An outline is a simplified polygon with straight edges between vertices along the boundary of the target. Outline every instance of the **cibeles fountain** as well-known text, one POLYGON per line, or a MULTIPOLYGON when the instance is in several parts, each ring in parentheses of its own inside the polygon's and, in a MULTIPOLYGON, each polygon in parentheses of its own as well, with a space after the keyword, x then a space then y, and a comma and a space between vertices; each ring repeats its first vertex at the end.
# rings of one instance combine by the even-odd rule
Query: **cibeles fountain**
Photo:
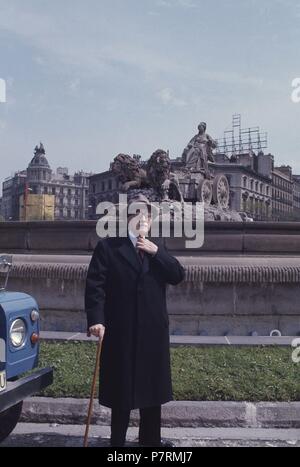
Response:
MULTIPOLYGON (((146 163, 142 163, 136 158, 123 153, 116 156, 111 166, 111 170, 121 183, 120 193, 126 193, 129 200, 138 193, 142 193, 155 203, 169 203, 171 215, 179 212, 181 207, 186 215, 194 216, 196 211, 192 208, 196 202, 202 202, 204 206, 204 221, 242 221, 241 216, 235 211, 230 210, 230 189, 228 180, 225 174, 216 173, 216 165, 213 152, 217 147, 216 141, 206 133, 206 123, 202 122, 198 127, 198 133, 190 141, 184 150, 181 159, 176 161, 176 167, 172 169, 172 164, 168 152, 158 148, 146 163)), ((163 219, 163 212, 160 213, 163 219)))
MULTIPOLYGON (((185 235, 165 237, 164 242, 170 253, 177 257, 185 269, 185 280, 177 287, 168 287, 167 295, 171 334, 176 341, 176 335, 241 336, 250 335, 269 336, 276 330, 284 336, 300 336, 299 288, 300 282, 300 222, 242 222, 238 214, 230 209, 230 192, 227 177, 219 171, 215 161, 216 142, 206 132, 206 124, 200 123, 197 133, 187 145, 181 157, 173 161, 165 150, 156 150, 146 162, 142 163, 138 158, 123 154, 116 156, 111 165, 111 170, 120 181, 121 193, 129 198, 142 191, 152 202, 165 202, 175 214, 175 206, 183 206, 201 201, 205 204, 204 215, 204 244, 187 248, 185 235)), ((0 222, 0 252, 11 254, 13 259, 9 289, 27 292, 35 297, 40 306, 43 330, 81 332, 86 332, 86 320, 84 312, 84 293, 86 274, 93 250, 99 240, 96 232, 97 220, 84 221, 36 222, 0 222)), ((192 221, 194 213, 191 209, 192 221)))

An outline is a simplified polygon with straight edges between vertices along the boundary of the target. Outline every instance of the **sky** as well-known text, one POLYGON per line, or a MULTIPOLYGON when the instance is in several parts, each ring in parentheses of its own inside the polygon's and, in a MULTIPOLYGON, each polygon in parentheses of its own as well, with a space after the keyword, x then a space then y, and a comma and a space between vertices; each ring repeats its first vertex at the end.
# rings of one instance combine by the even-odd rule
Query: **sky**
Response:
POLYGON ((268 152, 274 153, 276 165, 289 164, 295 173, 300 173, 300 103, 291 102, 292 81, 300 75, 300 0, 15 0, 0 0, 0 78, 6 82, 6 103, 0 102, 0 182, 18 170, 26 168, 32 157, 35 145, 42 141, 51 167, 68 166, 71 172, 78 170, 100 172, 108 169, 110 161, 119 153, 140 154, 145 160, 158 148, 169 150, 171 158, 180 156, 186 144, 197 131, 198 122, 206 121, 208 134, 216 138, 221 138, 225 129, 230 129, 233 114, 241 113, 243 127, 259 126, 268 133, 268 152))

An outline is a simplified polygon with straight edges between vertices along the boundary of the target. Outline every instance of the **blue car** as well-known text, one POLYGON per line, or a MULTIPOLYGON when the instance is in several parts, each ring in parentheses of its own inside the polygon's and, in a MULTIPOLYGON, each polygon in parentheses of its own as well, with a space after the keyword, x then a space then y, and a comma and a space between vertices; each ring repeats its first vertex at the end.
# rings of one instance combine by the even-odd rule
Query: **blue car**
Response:
POLYGON ((39 346, 39 311, 38 306, 34 298, 27 294, 18 292, 8 292, 6 288, 9 274, 12 264, 12 257, 8 255, 0 255, 0 275, 4 283, 0 284, 0 442, 12 432, 19 420, 22 411, 23 399, 38 392, 52 383, 53 379, 53 371, 50 367, 30 372, 28 376, 19 377, 38 366, 39 346))

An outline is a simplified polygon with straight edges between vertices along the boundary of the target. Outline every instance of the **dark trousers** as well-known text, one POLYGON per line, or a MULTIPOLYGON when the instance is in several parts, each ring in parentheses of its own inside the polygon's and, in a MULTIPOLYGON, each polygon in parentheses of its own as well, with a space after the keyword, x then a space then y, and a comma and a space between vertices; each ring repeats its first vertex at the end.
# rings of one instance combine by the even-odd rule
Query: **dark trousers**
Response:
MULTIPOLYGON (((139 408, 140 415, 139 436, 139 444, 146 446, 159 446, 161 441, 161 406, 156 407, 139 408)), ((124 446, 126 438, 126 434, 129 423, 130 415, 130 410, 126 410, 117 408, 112 408, 111 415, 111 436, 110 441, 112 446, 124 446)))

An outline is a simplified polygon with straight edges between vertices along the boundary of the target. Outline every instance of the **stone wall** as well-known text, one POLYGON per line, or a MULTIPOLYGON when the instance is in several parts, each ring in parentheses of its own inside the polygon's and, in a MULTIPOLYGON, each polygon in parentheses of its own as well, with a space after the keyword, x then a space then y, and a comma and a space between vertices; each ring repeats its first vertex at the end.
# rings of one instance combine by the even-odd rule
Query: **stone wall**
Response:
MULTIPOLYGON (((300 223, 296 222, 279 223, 265 222, 242 223, 238 222, 208 222, 205 226, 205 239, 203 248, 185 251, 185 239, 166 239, 166 244, 170 250, 182 255, 193 255, 200 256, 209 254, 214 256, 223 255, 261 255, 265 254, 274 256, 283 255, 300 255, 300 223)), ((0 252, 14 253, 53 254, 66 255, 73 254, 86 255, 91 253, 98 240, 96 233, 96 221, 59 221, 55 222, 0 222, 0 252)))
MULTIPOLYGON (((185 249, 185 239, 171 238, 165 240, 166 246, 184 265, 186 272, 185 281, 177 287, 168 287, 168 305, 170 320, 170 330, 172 334, 245 335, 256 332, 260 335, 269 335, 271 330, 278 329, 285 335, 300 335, 300 223, 231 223, 211 222, 205 226, 205 243, 201 249, 185 249)), ((0 223, 0 253, 13 253, 14 263, 9 283, 9 290, 23 291, 33 295, 39 303, 42 319, 42 329, 50 330, 85 331, 86 324, 83 308, 85 277, 92 252, 98 240, 95 230, 95 221, 62 222, 0 223)))
MULTIPOLYGON (((259 335, 269 335, 271 330, 278 329, 285 335, 300 335, 299 293, 300 271, 300 257, 284 256, 280 257, 270 256, 189 256, 177 255, 180 262, 184 265, 186 273, 184 282, 177 287, 169 286, 167 291, 170 322, 170 330, 171 334, 236 335, 247 335, 256 331, 259 335)), ((33 295, 38 302, 41 310, 42 326, 43 330, 85 331, 86 325, 83 303, 85 279, 90 259, 90 255, 13 255, 14 264, 9 283, 9 289, 23 291, 33 295)))

